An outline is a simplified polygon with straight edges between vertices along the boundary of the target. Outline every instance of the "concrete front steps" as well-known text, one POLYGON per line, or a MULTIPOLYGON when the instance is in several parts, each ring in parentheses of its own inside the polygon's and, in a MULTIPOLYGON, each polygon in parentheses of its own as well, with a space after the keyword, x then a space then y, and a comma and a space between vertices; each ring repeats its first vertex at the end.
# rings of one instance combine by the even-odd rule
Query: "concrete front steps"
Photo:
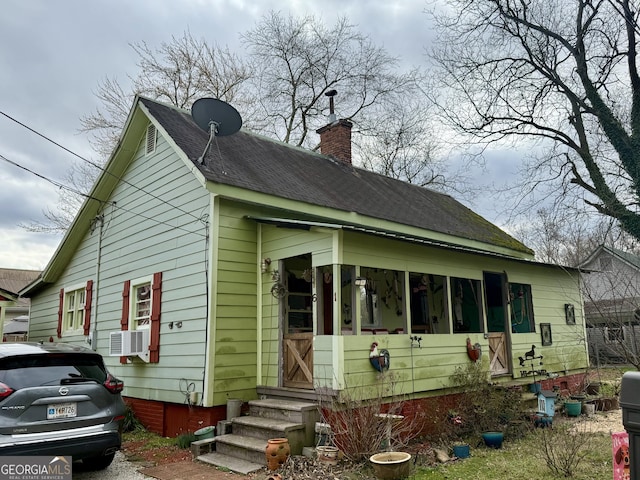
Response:
POLYGON ((249 415, 237 417, 231 420, 231 433, 226 433, 215 437, 215 451, 207 453, 198 453, 195 459, 220 467, 224 467, 236 472, 246 474, 266 467, 265 450, 269 438, 288 438, 292 455, 300 455, 304 446, 313 446, 315 437, 315 423, 320 419, 317 405, 313 403, 278 399, 265 399, 249 401, 249 415))

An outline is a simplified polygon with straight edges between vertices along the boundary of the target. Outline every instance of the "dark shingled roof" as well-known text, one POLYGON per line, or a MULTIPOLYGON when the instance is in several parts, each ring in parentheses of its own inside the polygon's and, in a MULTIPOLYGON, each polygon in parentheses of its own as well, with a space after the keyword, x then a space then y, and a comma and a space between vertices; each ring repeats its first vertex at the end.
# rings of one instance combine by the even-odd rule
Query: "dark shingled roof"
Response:
POLYGON ((208 134, 197 126, 188 112, 144 98, 139 98, 148 110, 208 180, 275 196, 358 214, 482 242, 532 254, 531 250, 497 227, 447 195, 368 171, 326 156, 242 130, 235 134, 216 138, 207 153, 205 165, 199 165, 198 161, 208 140, 208 134))

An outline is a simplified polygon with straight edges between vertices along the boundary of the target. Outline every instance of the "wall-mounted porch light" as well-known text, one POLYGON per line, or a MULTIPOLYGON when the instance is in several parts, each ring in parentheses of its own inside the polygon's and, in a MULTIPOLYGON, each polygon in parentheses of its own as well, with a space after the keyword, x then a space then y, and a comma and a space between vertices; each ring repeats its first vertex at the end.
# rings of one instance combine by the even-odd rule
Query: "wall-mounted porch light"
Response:
POLYGON ((266 273, 270 270, 269 269, 271 263, 271 259, 269 258, 264 258, 261 263, 261 269, 262 273, 266 273))
POLYGON ((363 287, 366 286, 366 282, 367 282, 366 278, 362 277, 357 277, 354 282, 355 285, 359 287, 363 287))

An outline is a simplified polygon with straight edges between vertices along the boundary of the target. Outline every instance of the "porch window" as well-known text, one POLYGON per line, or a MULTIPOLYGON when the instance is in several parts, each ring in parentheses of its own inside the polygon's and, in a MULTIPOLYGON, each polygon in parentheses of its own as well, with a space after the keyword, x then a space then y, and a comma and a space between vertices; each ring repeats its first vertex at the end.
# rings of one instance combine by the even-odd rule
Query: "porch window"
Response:
POLYGON ((535 325, 533 317, 533 312, 531 286, 527 284, 513 283, 509 283, 509 300, 511 308, 511 327, 513 333, 527 333, 535 331, 535 325))
POLYGON ((424 333, 428 334, 439 333, 449 333, 446 280, 443 276, 421 273, 409 273, 410 291, 411 331, 417 333, 424 333))
POLYGON ((358 287, 354 285, 355 275, 355 266, 343 265, 340 270, 340 276, 341 302, 342 302, 340 315, 341 335, 353 335, 355 322, 354 321, 355 310, 354 303, 354 297, 353 293, 358 287))
POLYGON ((483 331, 483 314, 481 290, 481 282, 478 280, 463 278, 451 277, 450 287, 451 291, 453 310, 453 327, 454 333, 479 333, 483 331))
POLYGON ((360 276, 356 279, 359 289, 358 296, 360 305, 361 334, 405 333, 406 329, 406 320, 405 303, 403 299, 404 287, 404 273, 400 271, 364 267, 360 268, 360 276))
POLYGON ((287 271, 286 288, 287 286, 286 301, 287 327, 287 333, 291 334, 296 333, 304 333, 313 332, 313 309, 312 286, 312 271, 310 267, 302 269, 296 269, 287 265, 291 269, 287 271))

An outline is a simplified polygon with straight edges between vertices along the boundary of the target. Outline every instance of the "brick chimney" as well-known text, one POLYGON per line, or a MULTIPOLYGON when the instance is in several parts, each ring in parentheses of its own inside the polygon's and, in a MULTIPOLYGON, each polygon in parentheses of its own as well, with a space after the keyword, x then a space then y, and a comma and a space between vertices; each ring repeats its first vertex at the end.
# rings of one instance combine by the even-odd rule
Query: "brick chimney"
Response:
POLYGON ((329 90, 325 92, 325 96, 329 97, 330 107, 329 124, 315 131, 320 135, 320 150, 322 154, 332 156, 341 161, 348 164, 352 164, 351 145, 351 130, 353 125, 350 121, 343 119, 337 121, 334 106, 334 98, 337 94, 337 90, 329 90))
POLYGON ((352 163, 351 144, 351 130, 353 125, 349 120, 341 119, 322 127, 316 131, 320 136, 320 150, 322 154, 332 156, 343 162, 350 164, 352 163))

